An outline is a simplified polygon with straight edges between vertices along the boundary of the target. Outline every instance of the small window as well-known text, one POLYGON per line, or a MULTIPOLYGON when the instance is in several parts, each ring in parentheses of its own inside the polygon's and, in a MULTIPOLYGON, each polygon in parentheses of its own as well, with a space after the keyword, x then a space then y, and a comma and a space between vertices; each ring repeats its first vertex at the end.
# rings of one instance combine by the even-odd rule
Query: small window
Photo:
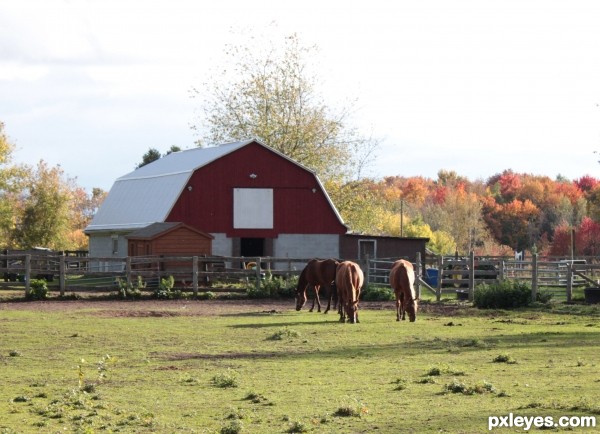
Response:
POLYGON ((113 235, 111 236, 112 246, 112 253, 113 255, 118 254, 119 248, 118 239, 118 235, 113 235))

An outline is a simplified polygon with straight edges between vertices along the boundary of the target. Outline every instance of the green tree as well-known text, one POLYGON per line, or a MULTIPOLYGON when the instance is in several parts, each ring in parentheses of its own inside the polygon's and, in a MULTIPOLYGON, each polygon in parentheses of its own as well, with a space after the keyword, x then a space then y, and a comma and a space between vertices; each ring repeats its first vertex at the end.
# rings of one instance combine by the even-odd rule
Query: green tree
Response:
POLYGON ((232 61, 232 68, 219 69, 214 78, 202 87, 208 94, 204 95, 202 90, 192 88, 192 95, 202 100, 202 114, 197 124, 193 128, 204 133, 198 142, 199 146, 256 138, 271 147, 317 172, 323 179, 360 177, 361 172, 372 158, 379 142, 373 138, 364 136, 355 128, 348 125, 354 104, 337 111, 326 104, 316 87, 317 80, 309 71, 308 61, 317 49, 301 45, 297 35, 286 36, 282 46, 266 43, 266 49, 256 48, 263 46, 252 37, 247 40, 247 45, 229 46, 226 53, 232 61))
POLYGON ((59 167, 50 167, 42 160, 30 173, 22 202, 22 213, 15 232, 15 237, 19 246, 23 248, 30 248, 38 246, 61 250, 69 247, 68 236, 71 231, 72 210, 71 205, 75 187, 73 179, 65 179, 63 170, 59 167))
POLYGON ((23 185, 26 168, 21 165, 12 165, 12 154, 14 150, 14 146, 10 141, 4 130, 4 124, 0 121, 0 235, 3 241, 2 247, 14 247, 15 242, 14 235, 19 209, 20 192, 23 185))
POLYGON ((136 169, 140 168, 157 160, 161 158, 161 152, 154 148, 149 148, 149 150, 142 156, 142 160, 136 167, 136 169))
POLYGON ((181 148, 173 144, 168 151, 163 155, 161 155, 160 151, 154 148, 150 148, 142 157, 142 161, 136 166, 136 169, 140 168, 174 152, 180 152, 181 148))

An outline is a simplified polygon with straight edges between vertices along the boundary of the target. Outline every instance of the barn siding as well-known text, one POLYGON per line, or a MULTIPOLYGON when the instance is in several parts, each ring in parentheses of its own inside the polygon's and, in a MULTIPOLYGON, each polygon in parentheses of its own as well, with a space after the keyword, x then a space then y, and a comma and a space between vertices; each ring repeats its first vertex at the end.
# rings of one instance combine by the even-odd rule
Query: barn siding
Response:
POLYGON ((221 158, 194 172, 165 221, 180 221, 209 233, 225 233, 229 237, 275 238, 280 234, 343 234, 348 230, 338 218, 316 179, 312 173, 258 144, 252 143, 221 158), (272 188, 274 199, 274 229, 233 229, 233 191, 234 187, 247 188, 272 188), (251 178, 251 173, 257 177, 251 178))

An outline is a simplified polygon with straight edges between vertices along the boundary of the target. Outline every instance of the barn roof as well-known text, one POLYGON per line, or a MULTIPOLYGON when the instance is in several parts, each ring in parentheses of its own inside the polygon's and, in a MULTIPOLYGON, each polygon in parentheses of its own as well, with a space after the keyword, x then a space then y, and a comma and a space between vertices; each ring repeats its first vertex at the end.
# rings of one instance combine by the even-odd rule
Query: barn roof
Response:
MULTIPOLYGON (((153 162, 135 170, 117 179, 111 188, 105 200, 84 232, 131 230, 144 228, 156 222, 164 222, 181 193, 187 184, 194 171, 251 143, 256 143, 264 147, 310 172, 316 175, 313 171, 303 166, 281 153, 267 146, 255 139, 251 139, 207 148, 197 148, 171 153, 153 162)), ((344 222, 323 187, 321 187, 339 221, 344 222)))

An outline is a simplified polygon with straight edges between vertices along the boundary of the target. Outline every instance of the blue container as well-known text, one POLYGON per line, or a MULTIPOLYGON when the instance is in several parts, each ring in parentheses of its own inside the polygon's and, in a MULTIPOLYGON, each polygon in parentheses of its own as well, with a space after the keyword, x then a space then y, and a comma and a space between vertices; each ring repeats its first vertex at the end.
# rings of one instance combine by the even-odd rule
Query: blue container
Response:
POLYGON ((430 286, 434 288, 436 288, 438 284, 438 282, 439 270, 434 268, 429 268, 425 270, 425 276, 424 281, 430 286))

